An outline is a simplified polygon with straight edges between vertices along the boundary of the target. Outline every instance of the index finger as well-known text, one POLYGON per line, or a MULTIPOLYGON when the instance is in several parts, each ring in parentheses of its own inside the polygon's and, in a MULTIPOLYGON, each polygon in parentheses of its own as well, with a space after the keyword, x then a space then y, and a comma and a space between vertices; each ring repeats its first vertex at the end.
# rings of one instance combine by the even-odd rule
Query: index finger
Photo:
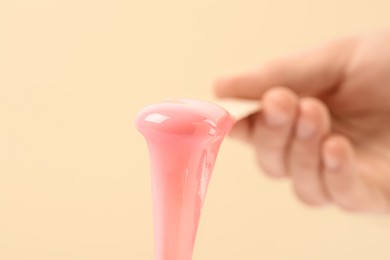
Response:
POLYGON ((227 77, 217 81, 215 85, 215 92, 218 97, 230 97, 250 99, 259 99, 268 88, 279 86, 286 86, 298 94, 304 96, 319 96, 325 94, 334 90, 342 79, 343 71, 350 56, 354 41, 353 38, 336 41, 318 48, 272 61, 265 64, 255 71, 227 77))

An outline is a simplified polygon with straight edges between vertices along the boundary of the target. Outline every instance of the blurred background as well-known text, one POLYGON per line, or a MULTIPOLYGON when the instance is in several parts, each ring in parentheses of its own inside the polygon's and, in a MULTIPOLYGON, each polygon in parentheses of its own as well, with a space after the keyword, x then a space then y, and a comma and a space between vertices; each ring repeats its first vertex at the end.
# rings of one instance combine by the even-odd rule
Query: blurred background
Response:
MULTIPOLYGON (((345 34, 389 26, 390 1, 384 0, 358 1, 314 0, 200 0, 194 1, 172 0, 105 0, 0 0, 0 260, 153 259, 153 247, 149 166, 145 142, 133 127, 134 115, 143 105, 169 97, 185 97, 207 99, 212 97, 211 83, 219 76, 255 67, 264 61, 345 34)), ((199 230, 194 256, 195 260, 209 259, 336 260, 390 260, 390 217, 353 216, 332 208, 311 210, 299 203, 293 196, 288 182, 271 181, 258 172, 251 149, 242 144, 228 138, 222 146, 210 186, 199 230)))

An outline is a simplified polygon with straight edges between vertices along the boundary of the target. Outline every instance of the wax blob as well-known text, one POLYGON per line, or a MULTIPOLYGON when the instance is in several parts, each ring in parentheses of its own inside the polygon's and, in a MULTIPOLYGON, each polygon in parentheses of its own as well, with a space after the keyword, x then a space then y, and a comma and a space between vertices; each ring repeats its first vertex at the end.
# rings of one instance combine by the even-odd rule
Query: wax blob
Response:
POLYGON ((151 167, 155 248, 155 260, 191 260, 199 221, 210 178, 221 143, 235 121, 225 110, 214 104, 204 101, 188 99, 176 99, 148 106, 140 111, 136 120, 136 126, 145 138, 148 146, 151 167))

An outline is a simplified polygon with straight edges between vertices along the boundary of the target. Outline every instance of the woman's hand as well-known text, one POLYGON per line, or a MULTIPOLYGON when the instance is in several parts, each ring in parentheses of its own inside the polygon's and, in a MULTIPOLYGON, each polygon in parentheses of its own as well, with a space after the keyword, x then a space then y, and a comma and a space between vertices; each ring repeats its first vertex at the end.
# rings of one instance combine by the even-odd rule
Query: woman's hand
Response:
POLYGON ((390 212, 390 31, 381 32, 341 39, 312 50, 283 58, 267 63, 255 71, 225 78, 217 82, 215 88, 217 96, 261 100, 262 111, 238 122, 233 130, 232 135, 247 141, 255 148, 259 164, 265 173, 274 178, 287 177, 291 179, 296 193, 301 200, 310 205, 317 206, 334 203, 349 211, 370 212, 390 212))

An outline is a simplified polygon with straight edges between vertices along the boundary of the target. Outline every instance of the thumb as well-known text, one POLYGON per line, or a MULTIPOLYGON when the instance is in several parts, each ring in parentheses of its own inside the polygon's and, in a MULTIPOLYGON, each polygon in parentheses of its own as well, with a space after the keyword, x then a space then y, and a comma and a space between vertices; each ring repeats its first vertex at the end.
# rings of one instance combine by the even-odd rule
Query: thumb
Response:
POLYGON ((341 83, 346 66, 356 45, 356 38, 347 38, 332 42, 314 49, 272 61, 265 64, 255 71, 225 78, 217 81, 215 85, 215 92, 218 97, 230 97, 250 99, 259 99, 267 89, 277 86, 283 86, 291 89, 299 95, 321 97, 332 93, 341 83))

